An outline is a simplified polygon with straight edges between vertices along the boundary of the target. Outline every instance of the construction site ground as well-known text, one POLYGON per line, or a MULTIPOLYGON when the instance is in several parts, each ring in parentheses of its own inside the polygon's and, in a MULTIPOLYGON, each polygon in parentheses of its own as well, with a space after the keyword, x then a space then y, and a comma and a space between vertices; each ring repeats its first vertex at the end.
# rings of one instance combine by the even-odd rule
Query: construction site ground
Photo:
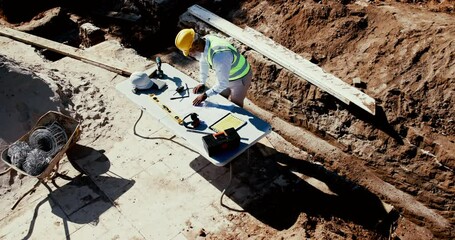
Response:
MULTIPOLYGON (((228 165, 217 167, 190 148, 187 142, 116 90, 115 85, 129 78, 123 74, 4 36, 0 36, 0 150, 5 149, 33 127, 37 119, 49 110, 59 111, 80 121, 82 132, 77 144, 67 151, 54 178, 43 184, 36 185, 36 178, 9 171, 0 176, 0 239, 335 239, 455 239, 455 187, 454 180, 455 158, 455 21, 453 1, 393 2, 389 1, 261 1, 173 1, 97 1, 80 3, 44 1, 17 15, 23 1, 0 1, 0 24, 6 27, 72 46, 89 55, 98 57, 103 64, 120 67, 133 72, 153 68, 156 56, 198 81, 198 62, 183 56, 173 45, 175 35, 181 27, 193 27, 202 33, 217 31, 184 11, 196 2, 238 26, 252 28, 361 90, 376 100, 375 116, 351 105, 347 105, 250 48, 230 38, 250 62, 255 74, 245 105, 246 109, 271 124, 273 131, 228 165), (81 25, 88 21, 105 32, 105 39, 92 45, 79 39, 81 25), (112 13, 122 11, 129 14, 112 17, 112 13)), ((0 171, 8 167, 1 161, 0 171)), ((212 72, 209 83, 215 83, 212 72)))
MULTIPOLYGON (((114 88, 116 84, 128 78, 68 57, 54 62, 44 62, 31 46, 6 38, 1 38, 1 44, 12 51, 8 53, 9 62, 2 65, 2 80, 14 79, 15 85, 4 83, 6 97, 19 97, 31 112, 9 112, 7 106, 4 118, 21 118, 20 114, 29 114, 59 107, 59 102, 53 102, 47 97, 55 83, 45 84, 49 71, 53 72, 69 86, 84 89, 84 101, 97 98, 104 103, 91 106, 100 110, 83 115, 84 123, 91 119, 96 122, 105 121, 107 129, 82 130, 82 135, 76 146, 69 151, 58 171, 62 175, 47 183, 50 189, 41 183, 33 193, 25 195, 14 210, 10 210, 21 196, 36 184, 37 178, 21 176, 14 171, 2 177, 2 210, 0 236, 4 239, 40 239, 44 236, 54 239, 70 238, 75 239, 195 239, 199 237, 220 238, 228 237, 231 228, 237 228, 236 224, 261 225, 259 221, 241 208, 248 202, 257 200, 268 185, 286 187, 288 181, 295 181, 300 178, 288 171, 283 172, 271 157, 279 153, 274 149, 272 141, 300 154, 306 154, 289 144, 275 133, 269 135, 235 160, 231 166, 217 167, 189 148, 185 142, 147 113, 142 113, 141 109, 114 88), (98 119, 98 111, 111 113, 109 119, 98 119), (33 98, 24 98, 19 95, 33 93, 33 98), (97 80, 88 84, 86 76, 97 80), (250 184, 242 184, 240 179, 247 179, 250 184), (14 64, 26 60, 21 66, 14 64), (222 192, 226 189, 226 196, 222 197, 222 192)), ((129 69, 145 67, 151 62, 122 47, 117 41, 107 41, 87 50, 106 56, 118 55, 129 69)), ((289 211, 290 216, 274 218, 284 213, 279 208, 262 216, 265 221, 275 221, 279 224, 286 225, 283 221, 295 221, 298 212, 289 211)), ((255 232, 255 237, 268 238, 271 230, 264 229, 261 233, 255 232)), ((249 238, 247 231, 231 237, 240 239, 249 238)), ((305 231, 297 235, 291 230, 288 236, 305 237, 305 231)), ((4 135, 13 134, 16 129, 5 129, 4 135)), ((260 205, 256 205, 258 213, 263 214, 260 205)), ((249 100, 248 107, 255 107, 249 100)), ((74 108, 83 107, 75 103, 74 108)), ((15 106, 19 102, 9 102, 15 106)), ((313 185, 318 187, 317 180, 313 185)), ((115 62, 120 60, 112 58, 115 62)))

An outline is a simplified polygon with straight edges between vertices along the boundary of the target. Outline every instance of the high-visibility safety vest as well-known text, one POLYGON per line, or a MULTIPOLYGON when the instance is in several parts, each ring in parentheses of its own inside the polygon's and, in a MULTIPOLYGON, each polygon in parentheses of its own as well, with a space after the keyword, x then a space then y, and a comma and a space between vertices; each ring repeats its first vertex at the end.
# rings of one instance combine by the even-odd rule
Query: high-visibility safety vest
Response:
POLYGON ((206 36, 209 45, 208 46, 207 61, 212 69, 213 67, 213 58, 215 54, 221 52, 226 51, 230 51, 233 56, 233 60, 229 74, 229 81, 233 81, 241 78, 247 75, 250 69, 250 65, 246 60, 244 56, 239 53, 236 48, 232 46, 229 42, 223 39, 219 38, 215 36, 206 36))

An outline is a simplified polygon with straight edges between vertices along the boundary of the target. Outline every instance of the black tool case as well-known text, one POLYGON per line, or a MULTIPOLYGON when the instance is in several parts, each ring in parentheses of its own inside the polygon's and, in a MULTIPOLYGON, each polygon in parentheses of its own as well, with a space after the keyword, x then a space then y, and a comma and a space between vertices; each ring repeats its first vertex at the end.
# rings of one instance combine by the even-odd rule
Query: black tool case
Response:
POLYGON ((220 132, 204 136, 203 139, 204 147, 205 149, 208 153, 210 157, 212 157, 224 152, 234 149, 239 147, 240 143, 240 137, 237 132, 234 128, 230 128, 220 132))

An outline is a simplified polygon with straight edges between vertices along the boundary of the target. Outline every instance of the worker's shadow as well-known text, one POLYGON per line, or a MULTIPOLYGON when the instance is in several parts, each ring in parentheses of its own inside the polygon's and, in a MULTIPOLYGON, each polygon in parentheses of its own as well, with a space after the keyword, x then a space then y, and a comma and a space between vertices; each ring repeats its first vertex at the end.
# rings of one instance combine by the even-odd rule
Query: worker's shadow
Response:
MULTIPOLYGON (((328 171, 324 167, 277 152, 269 157, 263 157, 258 148, 268 151, 275 151, 259 143, 250 149, 249 158, 243 153, 239 158, 232 162, 232 182, 226 190, 226 196, 237 204, 245 211, 264 223, 278 230, 288 229, 295 224, 301 214, 306 214, 308 219, 312 217, 330 220, 338 217, 346 222, 353 222, 384 235, 389 235, 390 226, 396 221, 398 215, 396 211, 388 212, 378 197, 364 188, 349 181, 333 172, 328 171)), ((203 172, 214 172, 205 170, 199 173, 221 191, 227 187, 229 170, 225 172, 224 176, 217 179, 212 179, 207 175, 203 175, 203 172)), ((220 203, 231 210, 239 210, 226 204, 220 203)), ((207 168, 218 168, 210 163, 207 168)), ((314 223, 306 227, 316 227, 314 223)))
MULTIPOLYGON (((110 164, 110 160, 102 153, 105 152, 88 147, 77 144, 66 152, 69 161, 80 174, 74 177, 70 177, 62 174, 56 176, 68 181, 67 183, 61 186, 57 185, 56 181, 52 181, 53 186, 49 183, 43 184, 50 192, 47 198, 54 214, 62 218, 67 240, 69 239, 68 222, 80 224, 90 223, 94 225, 98 223, 100 216, 109 209, 114 207, 113 202, 120 196, 127 191, 134 185, 134 181, 116 177, 101 175, 109 170, 110 164)), ((29 238, 33 232, 34 224, 37 220, 37 209, 43 204, 41 203, 36 206, 35 213, 28 232, 25 238, 29 238)))

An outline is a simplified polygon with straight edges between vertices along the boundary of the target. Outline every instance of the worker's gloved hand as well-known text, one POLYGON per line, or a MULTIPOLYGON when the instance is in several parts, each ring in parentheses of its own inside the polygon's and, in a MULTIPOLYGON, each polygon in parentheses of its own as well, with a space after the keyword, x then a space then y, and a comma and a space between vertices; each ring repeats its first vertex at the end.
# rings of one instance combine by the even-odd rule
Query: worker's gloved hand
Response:
POLYGON ((200 93, 205 90, 205 85, 203 84, 198 84, 197 86, 193 88, 193 93, 200 93))
POLYGON ((206 93, 205 93, 198 95, 193 101, 193 105, 196 106, 202 103, 207 97, 206 93))

